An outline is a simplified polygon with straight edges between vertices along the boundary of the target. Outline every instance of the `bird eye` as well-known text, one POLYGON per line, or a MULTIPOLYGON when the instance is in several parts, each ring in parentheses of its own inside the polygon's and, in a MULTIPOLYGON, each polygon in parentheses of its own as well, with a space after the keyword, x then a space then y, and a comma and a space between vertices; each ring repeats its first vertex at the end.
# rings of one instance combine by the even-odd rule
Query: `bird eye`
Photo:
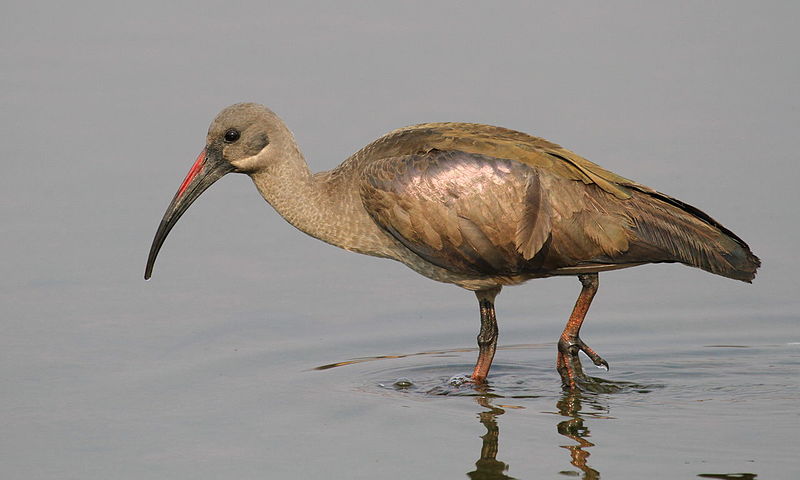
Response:
POLYGON ((225 132, 224 138, 225 142, 232 143, 236 141, 240 138, 240 133, 238 130, 234 129, 230 129, 225 132))

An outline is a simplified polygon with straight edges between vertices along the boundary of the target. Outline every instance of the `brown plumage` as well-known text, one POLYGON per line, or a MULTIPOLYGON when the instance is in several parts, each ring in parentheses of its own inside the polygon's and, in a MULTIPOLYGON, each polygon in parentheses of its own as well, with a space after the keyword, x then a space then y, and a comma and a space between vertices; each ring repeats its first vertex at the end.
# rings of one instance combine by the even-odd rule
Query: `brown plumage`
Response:
POLYGON ((559 343, 557 365, 565 387, 575 388, 584 377, 577 354, 583 350, 598 366, 608 364, 578 338, 579 329, 597 286, 597 272, 651 263, 677 262, 750 283, 760 262, 741 239, 699 209, 613 173, 549 141, 505 128, 477 124, 455 123, 422 124, 392 131, 363 148, 333 170, 311 175, 290 131, 274 113, 256 104, 238 104, 224 109, 211 125, 206 146, 166 212, 153 243, 145 276, 150 276, 155 258, 169 230, 197 196, 220 177, 231 171, 249 174, 266 200, 293 225, 318 239, 356 252, 398 260, 427 277, 475 291, 481 307, 480 353, 472 378, 480 383, 487 376, 496 345, 497 329, 494 317, 494 298, 503 286, 555 275, 578 275, 584 287, 559 343))

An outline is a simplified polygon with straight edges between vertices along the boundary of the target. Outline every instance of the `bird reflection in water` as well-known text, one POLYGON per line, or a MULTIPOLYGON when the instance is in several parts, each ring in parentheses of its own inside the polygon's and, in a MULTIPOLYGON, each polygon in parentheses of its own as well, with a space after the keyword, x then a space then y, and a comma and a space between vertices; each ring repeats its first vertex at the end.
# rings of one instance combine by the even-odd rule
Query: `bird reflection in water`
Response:
MULTIPOLYGON (((590 432, 584 421, 581 410, 582 406, 583 394, 579 392, 565 393, 556 405, 559 415, 567 417, 567 419, 558 423, 557 428, 558 433, 574 441, 575 444, 561 446, 569 451, 571 464, 580 470, 583 474, 582 478, 586 480, 600 479, 599 472, 588 466, 587 461, 590 455, 588 448, 595 445, 586 439, 590 436, 590 432)), ((574 472, 559 472, 570 476, 574 472)))
MULTIPOLYGON (((557 414, 567 418, 556 425, 558 433, 575 442, 569 445, 561 445, 570 452, 570 462, 579 471, 561 471, 557 473, 567 476, 580 476, 585 480, 594 480, 600 478, 600 473, 595 469, 590 467, 587 462, 591 454, 587 449, 595 445, 586 439, 590 436, 590 432, 585 423, 585 414, 581 408, 588 398, 579 392, 571 392, 564 394, 556 404, 557 414)), ((508 405, 499 406, 491 404, 491 398, 487 396, 478 396, 477 400, 478 404, 487 409, 479 413, 479 419, 487 431, 481 438, 482 442, 480 457, 475 464, 476 469, 466 474, 470 479, 483 480, 511 479, 516 478, 507 474, 509 465, 497 459, 499 447, 499 426, 497 422, 497 417, 505 413, 505 408, 516 408, 508 405)), ((607 408, 593 402, 593 408, 599 409, 601 413, 590 413, 592 417, 607 418, 607 408)))
MULTIPOLYGON (((517 390, 509 396, 502 385, 506 383, 514 384, 515 388, 519 387, 516 381, 504 382, 504 374, 495 375, 494 382, 477 384, 469 382, 453 382, 456 376, 443 384, 440 378, 430 378, 428 382, 420 379, 409 383, 402 383, 385 381, 378 384, 383 388, 395 388, 407 393, 417 392, 421 395, 475 396, 477 403, 484 409, 478 413, 479 420, 486 429, 486 433, 480 437, 482 441, 480 456, 475 463, 475 469, 467 473, 468 478, 481 480, 514 479, 508 473, 510 465, 497 459, 499 447, 499 428, 497 417, 504 414, 509 409, 526 407, 491 403, 504 398, 525 398, 527 393, 517 390)), ((626 390, 647 392, 651 387, 622 382, 609 381, 594 377, 586 376, 580 387, 585 391, 563 391, 556 402, 554 414, 565 418, 556 425, 557 432, 575 443, 559 446, 569 451, 570 462, 577 470, 559 471, 561 475, 579 477, 588 480, 601 478, 599 472, 587 464, 590 453, 587 449, 596 445, 589 441, 590 431, 585 422, 589 419, 609 419, 609 407, 603 400, 604 396, 626 390)), ((314 370, 324 370, 375 361, 392 360, 425 355, 447 356, 474 350, 474 348, 463 348, 357 358, 318 366, 314 370)), ((523 349, 538 348, 542 345, 521 344, 500 347, 504 349, 523 349)), ((382 376, 388 373, 384 370, 380 370, 382 376)))
POLYGON ((505 413, 504 409, 490 403, 489 397, 481 396, 476 399, 480 405, 488 410, 479 413, 480 422, 486 427, 487 431, 481 438, 482 442, 480 457, 475 464, 476 469, 466 474, 470 479, 477 480, 490 480, 511 479, 515 478, 506 474, 509 468, 508 464, 498 460, 497 459, 499 444, 499 427, 497 423, 496 417, 505 413))

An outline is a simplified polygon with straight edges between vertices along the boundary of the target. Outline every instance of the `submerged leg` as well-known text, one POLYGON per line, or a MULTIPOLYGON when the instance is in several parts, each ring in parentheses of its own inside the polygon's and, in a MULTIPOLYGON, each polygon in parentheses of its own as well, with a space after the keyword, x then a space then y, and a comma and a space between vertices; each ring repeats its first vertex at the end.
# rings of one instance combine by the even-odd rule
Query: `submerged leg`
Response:
POLYGON ((480 332, 477 338, 479 349, 479 355, 471 377, 472 380, 479 383, 484 381, 488 374, 496 349, 498 330, 495 313, 494 302, 496 296, 502 288, 498 286, 494 288, 475 292, 479 302, 481 319, 481 325, 480 332))
POLYGON ((563 386, 572 389, 577 389, 576 380, 585 377, 582 368, 578 355, 581 350, 592 360, 595 365, 608 368, 608 363, 582 341, 578 335, 586 314, 597 291, 599 283, 599 278, 597 273, 578 275, 582 288, 571 315, 561 336, 558 343, 557 369, 562 379, 563 386))

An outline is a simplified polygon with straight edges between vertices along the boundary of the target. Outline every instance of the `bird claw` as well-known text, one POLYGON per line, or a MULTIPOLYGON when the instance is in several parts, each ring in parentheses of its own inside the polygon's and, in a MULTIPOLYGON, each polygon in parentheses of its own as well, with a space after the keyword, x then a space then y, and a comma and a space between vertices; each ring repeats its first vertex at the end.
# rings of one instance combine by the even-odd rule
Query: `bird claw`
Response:
POLYGON ((573 390, 577 388, 576 380, 585 380, 586 376, 583 371, 579 357, 579 352, 583 351, 597 367, 609 370, 609 364, 592 349, 582 341, 578 336, 571 338, 561 338, 558 343, 558 348, 557 369, 562 378, 563 385, 573 390))
POLYGON ((603 369, 607 371, 610 369, 607 361, 606 361, 592 350, 591 354, 585 350, 583 350, 596 366, 603 369))

